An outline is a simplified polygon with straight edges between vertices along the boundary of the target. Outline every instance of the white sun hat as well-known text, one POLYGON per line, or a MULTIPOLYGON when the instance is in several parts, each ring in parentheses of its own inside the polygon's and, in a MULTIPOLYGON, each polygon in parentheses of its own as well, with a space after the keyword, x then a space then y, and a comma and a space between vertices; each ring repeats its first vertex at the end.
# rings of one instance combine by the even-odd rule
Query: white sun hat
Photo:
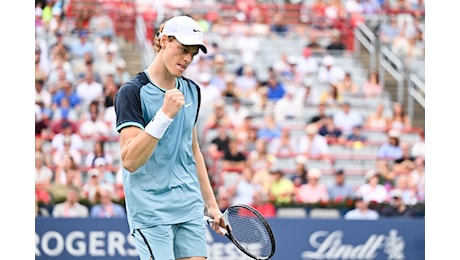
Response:
POLYGON ((199 45, 201 50, 205 53, 207 53, 207 48, 203 41, 203 31, 199 24, 195 20, 188 16, 177 16, 170 19, 166 22, 162 32, 158 35, 161 37, 164 35, 170 36, 174 36, 180 43, 187 46, 190 45, 199 45))

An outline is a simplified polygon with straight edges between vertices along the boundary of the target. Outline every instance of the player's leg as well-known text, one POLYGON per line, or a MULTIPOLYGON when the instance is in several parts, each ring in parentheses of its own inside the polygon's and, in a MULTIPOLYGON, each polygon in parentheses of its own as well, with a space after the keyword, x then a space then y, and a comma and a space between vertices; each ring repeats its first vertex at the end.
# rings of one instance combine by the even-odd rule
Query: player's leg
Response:
POLYGON ((157 259, 166 260, 175 260, 174 251, 174 242, 173 227, 169 225, 160 225, 152 227, 139 229, 135 229, 134 236, 135 240, 137 249, 141 260, 153 260, 157 259))
POLYGON ((199 218, 185 223, 178 224, 175 233, 175 239, 174 248, 176 259, 186 260, 205 260, 207 256, 206 227, 204 223, 203 218, 199 218))

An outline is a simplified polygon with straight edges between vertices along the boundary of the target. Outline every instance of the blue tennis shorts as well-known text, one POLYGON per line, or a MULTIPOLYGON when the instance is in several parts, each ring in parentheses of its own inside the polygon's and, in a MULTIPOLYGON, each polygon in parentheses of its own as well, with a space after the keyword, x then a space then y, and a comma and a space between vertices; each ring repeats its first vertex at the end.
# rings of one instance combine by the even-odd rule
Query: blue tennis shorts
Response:
POLYGON ((162 260, 174 260, 178 258, 183 258, 197 256, 207 257, 206 228, 202 217, 185 223, 169 225, 159 225, 147 228, 136 229, 133 234, 137 250, 141 260, 147 260, 151 259, 162 260))

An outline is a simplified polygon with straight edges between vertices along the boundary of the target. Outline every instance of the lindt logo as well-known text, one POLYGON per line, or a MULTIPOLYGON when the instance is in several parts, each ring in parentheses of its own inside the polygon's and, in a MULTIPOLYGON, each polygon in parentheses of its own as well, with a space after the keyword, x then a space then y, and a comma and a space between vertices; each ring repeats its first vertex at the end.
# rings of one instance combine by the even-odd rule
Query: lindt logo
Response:
POLYGON ((309 242, 312 247, 316 248, 316 251, 304 251, 301 255, 302 259, 308 260, 329 259, 342 259, 340 260, 351 259, 356 260, 363 259, 367 260, 376 258, 379 249, 383 248, 383 252, 387 255, 386 259, 391 260, 404 259, 404 241, 402 237, 398 236, 396 229, 390 230, 388 235, 380 234, 373 234, 362 244, 354 245, 342 243, 343 233, 342 231, 338 230, 332 232, 324 231, 319 231, 312 233, 309 239, 309 242))

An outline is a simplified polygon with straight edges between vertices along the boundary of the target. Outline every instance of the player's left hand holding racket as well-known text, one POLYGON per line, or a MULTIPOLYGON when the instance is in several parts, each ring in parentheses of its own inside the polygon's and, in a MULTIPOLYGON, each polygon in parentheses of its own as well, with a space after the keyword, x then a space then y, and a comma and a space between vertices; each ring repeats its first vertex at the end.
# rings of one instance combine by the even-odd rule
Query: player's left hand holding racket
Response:
MULTIPOLYGON (((225 228, 224 233, 227 238, 234 243, 237 248, 250 257, 257 260, 265 260, 269 259, 274 255, 275 249, 275 239, 271 228, 265 218, 255 209, 247 205, 237 204, 238 205, 233 205, 226 209, 222 216, 225 223, 225 228)), ((209 224, 215 220, 205 215, 204 219, 209 224)))

